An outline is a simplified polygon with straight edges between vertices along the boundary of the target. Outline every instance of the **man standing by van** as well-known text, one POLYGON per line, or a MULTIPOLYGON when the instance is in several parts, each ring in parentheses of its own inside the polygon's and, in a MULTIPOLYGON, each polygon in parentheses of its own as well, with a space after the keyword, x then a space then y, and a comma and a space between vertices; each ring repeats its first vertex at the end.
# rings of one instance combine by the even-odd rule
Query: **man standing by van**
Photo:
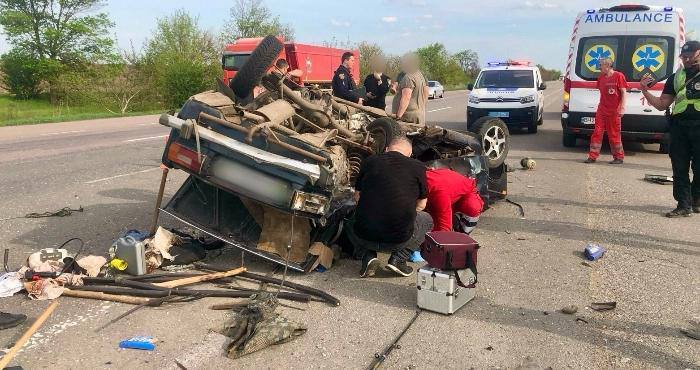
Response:
POLYGON ((680 58, 684 67, 677 71, 668 78, 660 97, 653 96, 648 90, 651 84, 655 82, 652 76, 645 77, 640 83, 642 91, 649 104, 659 110, 665 110, 674 104, 672 111, 670 131, 671 141, 670 152, 673 174, 673 196, 678 203, 676 208, 665 215, 670 218, 690 216, 692 212, 700 214, 700 41, 687 41, 681 49, 680 58), (693 180, 691 185, 689 173, 692 162, 693 180))
POLYGON ((613 69, 613 62, 611 58, 604 58, 599 60, 601 73, 597 81, 597 87, 600 93, 600 98, 595 118, 595 124, 593 133, 590 139, 590 149, 588 158, 583 163, 594 163, 599 157, 602 145, 603 134, 607 132, 609 142, 613 158, 610 164, 622 164, 624 159, 624 154, 621 137, 621 119, 625 111, 625 106, 627 82, 623 74, 613 69))

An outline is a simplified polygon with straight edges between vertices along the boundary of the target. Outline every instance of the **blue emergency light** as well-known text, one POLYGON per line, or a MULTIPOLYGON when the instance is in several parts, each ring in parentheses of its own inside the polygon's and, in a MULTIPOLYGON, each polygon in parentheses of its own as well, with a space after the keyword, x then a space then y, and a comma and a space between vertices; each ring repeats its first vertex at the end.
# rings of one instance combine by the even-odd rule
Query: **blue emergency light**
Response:
POLYGON ((667 12, 669 12, 673 11, 673 7, 669 6, 668 6, 663 9, 663 10, 667 12))
POLYGON ((587 14, 594 14, 595 12, 595 10, 593 9, 589 9, 588 11, 587 9, 587 14))

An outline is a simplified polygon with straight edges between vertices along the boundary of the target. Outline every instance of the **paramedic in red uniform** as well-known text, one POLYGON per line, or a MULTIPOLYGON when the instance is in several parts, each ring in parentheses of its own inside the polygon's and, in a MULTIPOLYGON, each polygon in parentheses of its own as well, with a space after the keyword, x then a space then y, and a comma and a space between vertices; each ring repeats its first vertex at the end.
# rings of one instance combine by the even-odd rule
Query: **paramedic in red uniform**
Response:
POLYGON ((608 58, 599 59, 601 73, 597 81, 597 87, 600 92, 600 99, 596 113, 594 130, 590 140, 590 146, 589 157, 583 163, 594 163, 599 157, 602 145, 603 134, 607 132, 609 142, 613 158, 610 164, 622 164, 624 159, 624 154, 621 136, 621 119, 625 112, 625 106, 627 83, 626 79, 622 73, 614 70, 612 66, 612 59, 608 58))
POLYGON ((426 210, 433 219, 433 231, 453 231, 453 215, 457 216, 460 222, 456 231, 468 233, 472 231, 482 211, 484 203, 478 192, 475 180, 459 173, 448 169, 436 169, 432 168, 425 172, 428 192, 426 210))

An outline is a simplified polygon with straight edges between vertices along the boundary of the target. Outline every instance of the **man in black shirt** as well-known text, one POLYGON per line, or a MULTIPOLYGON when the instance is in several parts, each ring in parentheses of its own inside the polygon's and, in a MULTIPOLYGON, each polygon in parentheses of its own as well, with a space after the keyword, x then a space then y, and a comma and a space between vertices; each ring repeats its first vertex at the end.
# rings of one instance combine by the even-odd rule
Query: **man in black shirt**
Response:
POLYGON ((687 41, 681 49, 680 58, 684 66, 670 76, 667 80, 660 98, 653 95, 647 90, 655 82, 652 76, 647 76, 640 81, 641 89, 649 104, 660 110, 666 110, 673 104, 670 129, 671 139, 670 154, 673 172, 673 194, 678 204, 676 208, 665 215, 670 218, 690 216, 693 212, 700 213, 700 41, 687 41), (692 162, 693 180, 691 185, 689 173, 692 162))
POLYGON ((377 56, 371 60, 370 64, 373 72, 365 77, 364 84, 367 97, 365 105, 384 110, 386 106, 386 96, 390 89, 391 81, 389 77, 383 73, 386 65, 384 58, 377 56))
POLYGON ((413 146, 404 135, 392 138, 386 152, 366 159, 362 166, 355 185, 357 204, 355 215, 348 228, 348 237, 355 247, 362 255, 361 277, 372 276, 378 266, 377 251, 392 252, 386 267, 402 276, 410 276, 414 270, 405 263, 412 252, 418 249, 426 233, 432 229, 432 220, 429 214, 422 212, 427 202, 426 167, 421 162, 410 158, 413 146))
POLYGON ((352 75, 351 70, 355 63, 355 55, 351 52, 345 52, 341 58, 341 64, 335 72, 332 81, 332 89, 333 95, 345 100, 360 104, 363 104, 363 99, 354 91, 357 87, 352 75))

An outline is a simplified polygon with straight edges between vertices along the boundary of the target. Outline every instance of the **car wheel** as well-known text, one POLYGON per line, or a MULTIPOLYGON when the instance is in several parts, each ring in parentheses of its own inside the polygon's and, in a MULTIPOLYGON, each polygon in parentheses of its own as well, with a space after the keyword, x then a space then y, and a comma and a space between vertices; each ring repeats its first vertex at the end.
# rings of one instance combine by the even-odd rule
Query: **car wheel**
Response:
POLYGON ((538 127, 539 126, 543 125, 543 114, 542 114, 537 122, 538 127))
POLYGON ((668 143, 660 143, 659 150, 660 153, 665 154, 669 154, 669 151, 670 147, 668 143))
POLYGON ((383 153, 389 143, 389 140, 400 132, 400 127, 392 118, 383 117, 375 120, 367 126, 367 130, 372 138, 373 141, 372 148, 376 154, 383 153))
POLYGON ((527 128, 529 134, 536 134, 538 131, 538 123, 535 122, 528 125, 527 128))
POLYGON ((230 86, 238 98, 245 99, 252 93, 255 86, 259 85, 261 79, 275 60, 279 55, 283 48, 283 44, 274 36, 266 36, 254 50, 246 63, 240 69, 230 82, 230 86))
POLYGON ((562 142, 564 147, 575 147, 577 142, 577 139, 575 135, 569 134, 564 133, 562 137, 562 142))
POLYGON ((441 92, 440 97, 441 99, 444 98, 444 92, 441 92))
POLYGON ((498 118, 492 117, 481 117, 472 124, 469 130, 479 135, 482 141, 483 155, 487 157, 489 168, 496 168, 503 164, 508 154, 510 142, 509 133, 508 129, 504 121, 498 118))

